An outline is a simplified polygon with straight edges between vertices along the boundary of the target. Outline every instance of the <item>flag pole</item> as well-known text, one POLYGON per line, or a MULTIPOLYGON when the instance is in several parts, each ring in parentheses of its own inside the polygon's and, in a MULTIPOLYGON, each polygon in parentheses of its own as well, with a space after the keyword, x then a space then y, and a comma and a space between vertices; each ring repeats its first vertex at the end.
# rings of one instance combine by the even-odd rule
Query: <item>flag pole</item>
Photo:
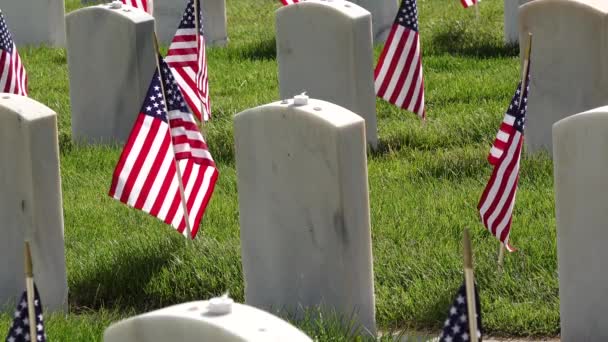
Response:
MULTIPOLYGON (((199 19, 200 11, 199 9, 200 5, 200 0, 194 0, 195 24, 196 35, 197 53, 197 64, 198 62, 198 57, 202 51, 199 51, 200 36, 199 31, 200 33, 200 17, 199 19)), ((199 108, 201 115, 200 126, 200 130, 203 137, 206 141, 207 136, 206 135, 206 130, 204 114, 204 106, 202 101, 200 101, 200 108, 199 108)), ((197 83, 197 94, 199 91, 197 83)), ((200 69, 200 64, 199 67, 200 69)), ((198 98, 198 93, 197 96, 198 98)))
POLYGON ((480 16, 479 1, 480 0, 478 0, 475 5, 475 8, 476 20, 479 20, 480 16))
MULTIPOLYGON (((173 146, 174 152, 173 157, 177 175, 180 194, 181 202, 184 213, 184 218, 186 225, 187 238, 188 240, 192 239, 191 233, 192 231, 190 224, 189 215, 187 206, 185 193, 181 171, 179 167, 179 164, 176 159, 175 147, 173 143, 171 129, 168 129, 171 139, 171 145, 173 146)), ((155 57, 157 69, 159 73, 162 94, 163 96, 163 101, 166 109, 168 109, 166 102, 166 94, 164 85, 164 81, 162 75, 162 71, 160 67, 160 60, 159 62, 160 50, 159 45, 156 33, 154 33, 154 40, 155 52, 156 56, 155 57)))
POLYGON ((464 228, 463 244, 465 284, 466 292, 467 306, 470 341, 473 342, 478 342, 477 330, 478 330, 477 324, 476 301, 474 283, 473 261, 472 254, 471 242, 468 228, 464 228))
POLYGON ((502 271, 504 262, 505 248, 505 247, 503 243, 499 241, 499 247, 498 264, 498 268, 499 272, 502 271))
POLYGON ((33 269, 31 253, 29 243, 28 241, 25 241, 25 264, 26 286, 27 301, 28 309, 28 314, 30 333, 30 341, 37 341, 36 319, 35 310, 34 296, 35 294, 34 290, 33 269))

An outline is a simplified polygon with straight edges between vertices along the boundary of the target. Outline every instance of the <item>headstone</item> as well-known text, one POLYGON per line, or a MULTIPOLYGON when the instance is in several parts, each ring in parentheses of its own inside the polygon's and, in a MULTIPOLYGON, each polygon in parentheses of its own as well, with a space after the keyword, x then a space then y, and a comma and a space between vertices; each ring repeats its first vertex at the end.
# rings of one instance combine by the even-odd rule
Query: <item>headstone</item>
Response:
POLYGON ((606 177, 608 166, 608 141, 606 133, 608 129, 608 107, 603 107, 565 118, 553 125, 553 147, 558 256, 561 333, 561 341, 608 341, 608 327, 605 323, 605 314, 608 310, 608 279, 605 268, 608 251, 605 244, 608 239, 608 184, 606 177))
POLYGON ((17 46, 43 44, 58 47, 65 47, 65 24, 64 20, 65 10, 64 0, 0 0, 0 8, 7 21, 9 29, 17 46))
POLYGON ((517 44, 519 40, 519 19, 518 21, 519 13, 518 7, 532 0, 504 0, 504 39, 505 43, 510 44, 517 44))
POLYGON ((68 61, 72 115, 72 136, 75 141, 94 143, 124 142, 128 137, 141 106, 156 66, 153 37, 154 31, 154 18, 143 11, 124 6, 116 10, 105 4, 84 8, 66 15, 68 48, 68 61))
POLYGON ((608 45, 600 43, 599 38, 608 34, 608 1, 598 0, 536 0, 520 7, 520 52, 523 56, 527 42, 528 31, 534 35, 532 41, 530 95, 528 99, 528 116, 526 130, 527 152, 533 152, 543 149, 551 152, 551 128, 553 124, 566 116, 608 104, 608 75, 606 71, 608 67, 608 45))
POLYGON ((364 120, 349 110, 325 101, 315 100, 300 95, 295 98, 303 104, 289 100, 278 102, 247 110, 236 115, 234 122, 240 215, 241 250, 245 283, 245 299, 247 304, 269 310, 284 310, 298 317, 303 309, 320 307, 350 318, 373 334, 376 330, 366 151, 364 120))
POLYGON ((61 183, 59 168, 59 152, 56 114, 49 108, 29 98, 11 94, 0 93, 0 169, 0 227, 2 238, 0 238, 0 259, 2 263, 0 270, 0 309, 14 309, 14 305, 25 289, 24 270, 24 241, 30 241, 34 270, 34 278, 45 308, 51 311, 66 310, 68 293, 66 273, 61 183))
MULTIPOLYGON (((204 29, 206 46, 223 46, 228 43, 227 24, 226 9, 225 0, 200 0, 203 13, 204 29)), ((186 1, 164 0, 154 0, 154 16, 156 19, 156 27, 159 39, 163 44, 169 45, 174 37, 186 6, 186 1)))
POLYGON ((355 4, 345 1, 309 0, 280 8, 276 12, 276 25, 277 57, 279 68, 279 85, 281 98, 289 98, 304 91, 312 97, 331 102, 348 109, 365 119, 367 142, 375 149, 377 145, 376 104, 373 75, 373 55, 371 17, 369 12, 355 4))
POLYGON ((118 322, 107 328, 104 334, 104 342, 158 342, 171 341, 194 342, 204 341, 223 342, 263 342, 272 341, 313 342, 310 338, 293 326, 277 317, 266 312, 246 305, 235 303, 229 298, 218 297, 211 300, 185 303, 147 313, 118 322))
POLYGON ((368 10, 372 16, 373 40, 374 44, 379 44, 385 42, 395 21, 399 6, 397 0, 353 0, 352 2, 368 10))

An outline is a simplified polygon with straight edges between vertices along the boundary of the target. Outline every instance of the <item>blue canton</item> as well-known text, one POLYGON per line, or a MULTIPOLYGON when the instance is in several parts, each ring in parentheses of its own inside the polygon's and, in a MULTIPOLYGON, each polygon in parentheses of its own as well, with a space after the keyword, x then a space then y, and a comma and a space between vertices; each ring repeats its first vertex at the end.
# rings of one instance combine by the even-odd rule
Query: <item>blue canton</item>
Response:
MULTIPOLYGON (((183 15, 178 29, 195 29, 195 20, 194 1, 198 1, 200 0, 190 0, 188 3, 183 15)), ((202 10, 199 2, 198 4, 199 12, 199 34, 204 35, 202 10)))
POLYGON ((156 69, 145 99, 140 112, 144 114, 148 115, 168 123, 166 109, 164 103, 165 103, 162 91, 158 69, 156 69))
MULTIPOLYGON (((27 299, 27 293, 24 291, 16 310, 14 313, 14 319, 5 342, 27 342, 31 341, 30 332, 30 326, 27 299)), ((42 305, 37 288, 34 285, 34 292, 35 294, 34 299, 36 322, 35 321, 36 326, 37 342, 46 342, 47 337, 44 331, 42 309, 42 305)))
POLYGON ((519 84, 516 92, 506 113, 516 118, 515 119, 513 127, 517 130, 523 134, 526 118, 527 108, 527 104, 529 89, 529 75, 528 73, 526 83, 526 88, 522 97, 521 91, 522 85, 521 81, 519 84), (521 103, 519 102, 521 97, 521 103))
POLYGON ((164 59, 161 59, 160 65, 161 67, 164 83, 165 91, 167 98, 167 104, 169 112, 176 110, 178 110, 183 113, 189 113, 189 111, 180 90, 170 69, 164 59))
MULTIPOLYGON (((449 311, 448 317, 444 324, 443 332, 440 339, 440 342, 466 342, 470 341, 468 315, 466 292, 466 288, 464 283, 460 288, 454 301, 449 311)), ((478 295, 476 285, 475 287, 475 300, 477 316, 478 341, 481 342, 481 314, 478 295)))
POLYGON ((0 12, 0 49, 3 50, 7 51, 8 53, 12 53, 14 45, 14 43, 11 35, 8 29, 7 24, 1 11, 0 12))
POLYGON ((402 2, 396 18, 395 23, 404 26, 409 29, 418 32, 418 22, 417 5, 416 0, 403 0, 402 2))

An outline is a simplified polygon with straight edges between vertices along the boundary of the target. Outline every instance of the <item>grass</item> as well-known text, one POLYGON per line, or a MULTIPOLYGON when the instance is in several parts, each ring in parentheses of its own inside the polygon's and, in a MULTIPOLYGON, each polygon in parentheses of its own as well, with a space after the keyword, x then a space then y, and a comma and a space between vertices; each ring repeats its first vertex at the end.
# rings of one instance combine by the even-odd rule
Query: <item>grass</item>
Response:
MULTIPOLYGON (((463 10, 456 0, 419 0, 420 28, 423 49, 428 121, 424 127, 414 115, 377 100, 380 150, 368 155, 377 319, 380 330, 407 329, 439 331, 454 294, 462 280, 461 240, 463 226, 471 227, 485 331, 493 335, 526 336, 553 336, 559 334, 559 307, 553 189, 552 162, 546 154, 524 156, 511 240, 520 251, 506 256, 504 273, 498 273, 496 263, 498 242, 479 225, 475 207, 491 172, 485 158, 519 77, 518 49, 502 44, 502 1, 482 1, 480 21, 475 21, 474 10, 463 10)), ((204 221, 202 235, 188 246, 181 237, 159 221, 108 198, 107 191, 120 148, 76 146, 71 141, 69 89, 65 50, 40 47, 19 48, 29 74, 30 96, 58 112, 70 314, 49 316, 47 332, 51 340, 100 340, 104 327, 121 318, 176 303, 208 298, 228 291, 238 301, 243 301, 243 293, 232 119, 237 112, 278 99, 277 68, 274 35, 274 12, 280 2, 272 0, 228 0, 227 7, 230 42, 228 47, 208 49, 211 94, 214 120, 208 127, 209 146, 220 167, 220 179, 204 221)), ((353 340, 333 319, 300 321, 296 323, 319 341, 353 340)), ((0 331, 6 331, 11 318, 0 314, 0 331)), ((81 6, 77 0, 66 0, 68 12, 81 6)), ((376 57, 380 54, 381 46, 375 48, 376 57)))

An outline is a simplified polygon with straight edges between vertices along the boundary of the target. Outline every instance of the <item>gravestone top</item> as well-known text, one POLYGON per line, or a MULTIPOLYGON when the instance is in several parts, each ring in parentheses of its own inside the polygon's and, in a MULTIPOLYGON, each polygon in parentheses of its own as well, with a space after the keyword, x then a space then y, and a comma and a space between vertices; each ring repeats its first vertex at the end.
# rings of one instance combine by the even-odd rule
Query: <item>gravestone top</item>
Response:
POLYGON ((358 5, 348 1, 339 0, 335 1, 329 0, 305 0, 288 6, 284 6, 278 9, 277 12, 278 13, 282 11, 297 11, 299 7, 304 6, 327 7, 335 9, 350 18, 355 19, 362 17, 372 15, 369 11, 362 7, 358 5))
POLYGON ((101 11, 110 10, 116 13, 121 15, 126 18, 128 18, 135 23, 145 22, 154 19, 151 15, 144 11, 138 10, 122 4, 123 3, 118 2, 119 6, 113 3, 109 3, 99 4, 95 6, 91 6, 79 9, 70 13, 66 15, 66 18, 76 15, 81 15, 89 11, 101 11))
MULTIPOLYGON (((344 109, 344 108, 335 104, 325 101, 317 99, 311 99, 306 96, 297 95, 292 99, 286 99, 261 106, 256 108, 282 108, 287 107, 296 115, 306 115, 312 117, 336 127, 343 127, 358 123, 365 120, 363 118, 357 115, 352 115, 353 113, 344 109), (300 104, 300 102, 305 98, 305 104, 300 104), (328 111, 332 115, 327 115, 328 111)), ((248 115, 263 115, 262 112, 258 112, 252 113, 248 112, 242 112, 235 116, 235 120, 241 115, 248 113, 248 115)))
POLYGON ((19 114, 20 116, 29 121, 51 116, 56 116, 55 112, 46 106, 28 97, 13 94, 1 93, 0 96, 0 107, 19 114))

